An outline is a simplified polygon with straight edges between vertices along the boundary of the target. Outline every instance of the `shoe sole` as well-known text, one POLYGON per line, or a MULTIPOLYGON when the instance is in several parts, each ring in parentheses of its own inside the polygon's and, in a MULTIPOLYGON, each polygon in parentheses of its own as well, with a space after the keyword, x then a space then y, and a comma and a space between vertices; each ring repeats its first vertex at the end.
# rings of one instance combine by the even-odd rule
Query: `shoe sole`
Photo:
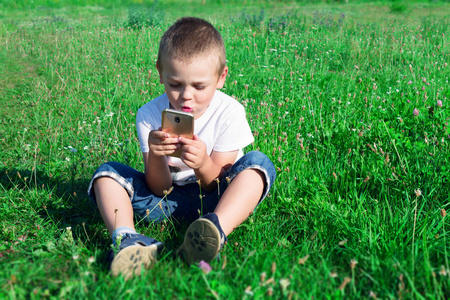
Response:
POLYGON ((209 262, 216 257, 220 249, 220 233, 214 223, 207 219, 198 219, 191 224, 187 229, 183 243, 179 250, 184 256, 185 260, 188 265, 201 261, 209 262))
POLYGON ((134 276, 140 276, 142 268, 148 269, 152 267, 156 260, 157 254, 162 248, 162 243, 157 243, 149 246, 135 245, 129 246, 121 250, 114 258, 111 264, 111 272, 113 276, 123 275, 126 281, 127 280, 134 276))

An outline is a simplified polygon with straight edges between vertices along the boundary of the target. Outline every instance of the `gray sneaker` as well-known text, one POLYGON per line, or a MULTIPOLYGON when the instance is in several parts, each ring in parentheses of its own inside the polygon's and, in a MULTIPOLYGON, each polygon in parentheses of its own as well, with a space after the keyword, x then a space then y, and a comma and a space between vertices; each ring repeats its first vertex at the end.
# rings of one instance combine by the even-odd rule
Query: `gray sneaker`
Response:
POLYGON ((222 230, 215 214, 208 214, 190 224, 185 235, 184 241, 179 250, 179 253, 183 256, 188 265, 202 261, 209 262, 216 257, 227 239, 222 230))
POLYGON ((117 254, 113 249, 109 252, 110 269, 113 276, 123 275, 126 281, 133 276, 140 276, 142 267, 147 269, 151 268, 155 262, 157 254, 163 249, 163 244, 154 239, 148 237, 140 234, 135 234, 127 233, 122 236, 117 254))

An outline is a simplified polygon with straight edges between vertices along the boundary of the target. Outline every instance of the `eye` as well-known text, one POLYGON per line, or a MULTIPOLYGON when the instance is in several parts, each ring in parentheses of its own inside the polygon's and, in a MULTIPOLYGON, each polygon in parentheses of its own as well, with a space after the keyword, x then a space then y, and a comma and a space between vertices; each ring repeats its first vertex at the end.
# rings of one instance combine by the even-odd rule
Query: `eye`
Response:
POLYGON ((180 84, 176 83, 169 83, 169 86, 173 88, 176 88, 180 86, 180 84))
POLYGON ((205 88, 205 86, 199 85, 195 85, 194 88, 198 90, 204 90, 205 88))

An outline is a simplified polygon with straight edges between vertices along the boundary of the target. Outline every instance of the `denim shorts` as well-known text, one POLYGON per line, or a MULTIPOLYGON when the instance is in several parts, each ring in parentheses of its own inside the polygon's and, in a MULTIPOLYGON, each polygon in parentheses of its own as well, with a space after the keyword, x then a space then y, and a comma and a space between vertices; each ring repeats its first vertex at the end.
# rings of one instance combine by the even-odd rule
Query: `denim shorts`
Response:
POLYGON ((187 222, 192 222, 200 216, 209 212, 213 212, 219 201, 221 196, 235 176, 247 169, 253 169, 261 171, 265 179, 265 187, 260 202, 266 197, 276 177, 276 172, 273 164, 269 158, 263 153, 256 151, 251 151, 242 157, 228 170, 217 184, 217 188, 209 192, 202 189, 197 182, 184 185, 178 185, 174 184, 171 192, 165 196, 161 197, 154 195, 147 186, 144 173, 140 172, 129 166, 116 162, 108 162, 100 166, 95 172, 89 185, 88 192, 89 197, 95 202, 95 195, 92 186, 95 179, 102 177, 109 177, 117 181, 127 192, 130 198, 135 215, 149 222, 158 222, 171 217, 177 220, 187 222))

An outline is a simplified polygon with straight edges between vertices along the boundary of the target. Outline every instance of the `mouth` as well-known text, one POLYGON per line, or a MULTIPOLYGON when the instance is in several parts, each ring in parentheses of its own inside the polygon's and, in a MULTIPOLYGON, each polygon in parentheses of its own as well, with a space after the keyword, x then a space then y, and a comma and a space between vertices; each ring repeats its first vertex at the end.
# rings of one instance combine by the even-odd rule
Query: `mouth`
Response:
POLYGON ((183 106, 182 109, 184 112, 191 112, 194 110, 192 108, 187 106, 183 106))

